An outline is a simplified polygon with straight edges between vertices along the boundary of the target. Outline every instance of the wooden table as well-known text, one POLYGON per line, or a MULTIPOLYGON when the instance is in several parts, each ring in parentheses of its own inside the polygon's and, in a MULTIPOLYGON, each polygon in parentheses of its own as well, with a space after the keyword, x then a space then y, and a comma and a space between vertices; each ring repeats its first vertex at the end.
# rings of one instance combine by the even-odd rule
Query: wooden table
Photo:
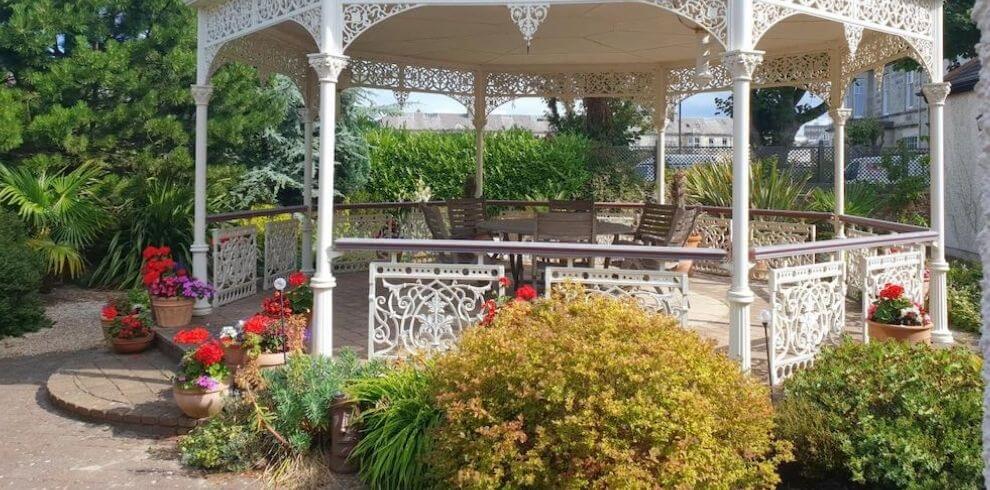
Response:
MULTIPOLYGON (((487 220, 478 224, 477 228, 482 231, 486 231, 494 235, 503 236, 510 240, 520 240, 526 236, 534 236, 536 232, 536 217, 532 218, 508 218, 487 220)), ((596 225, 596 235, 611 236, 633 234, 635 230, 633 226, 600 219, 598 219, 596 225)), ((522 255, 509 255, 510 270, 513 281, 513 287, 517 288, 520 284, 523 277, 522 255)))
MULTIPOLYGON (((519 237, 535 235, 536 227, 536 218, 507 218, 505 219, 493 219, 482 222, 477 225, 480 230, 507 235, 515 235, 519 237)), ((599 235, 611 236, 618 235, 631 234, 635 232, 633 226, 601 219, 597 219, 596 232, 599 235)))

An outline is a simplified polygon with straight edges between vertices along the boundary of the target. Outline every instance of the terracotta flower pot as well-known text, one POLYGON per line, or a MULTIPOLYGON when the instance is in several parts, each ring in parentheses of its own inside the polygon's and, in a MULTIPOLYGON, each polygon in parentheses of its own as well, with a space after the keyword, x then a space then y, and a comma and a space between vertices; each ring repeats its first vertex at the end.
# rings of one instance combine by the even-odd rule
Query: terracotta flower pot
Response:
POLYGON ((911 343, 918 343, 931 344, 931 323, 921 326, 911 326, 886 324, 869 320, 867 321, 870 340, 882 341, 887 340, 892 340, 911 343))
MULTIPOLYGON (((675 268, 675 272, 690 274, 693 264, 693 260, 680 260, 675 268)), ((684 245, 685 248, 698 248, 702 240, 702 235, 694 233, 690 235, 684 245)))
POLYGON ((240 344, 230 344, 228 345, 223 345, 224 357, 224 362, 233 375, 236 371, 236 370, 242 366, 245 357, 245 353, 240 344))
POLYGON ((110 339, 110 344, 111 348, 115 353, 122 354, 133 354, 142 352, 150 346, 154 339, 154 332, 151 332, 150 334, 144 337, 132 339, 122 339, 116 338, 110 339))
POLYGON ((271 368, 285 365, 288 354, 283 352, 278 353, 262 353, 258 355, 257 362, 259 368, 271 368))
POLYGON ((193 310, 195 303, 195 299, 182 297, 170 298, 152 297, 151 300, 153 312, 157 323, 160 327, 172 328, 188 326, 191 323, 193 310))
POLYGON ((184 389, 174 385, 173 388, 173 396, 177 405, 184 414, 189 417, 195 419, 200 419, 214 416, 222 410, 224 401, 223 398, 229 387, 226 383, 221 383, 215 390, 207 391, 199 388, 191 389, 184 389))

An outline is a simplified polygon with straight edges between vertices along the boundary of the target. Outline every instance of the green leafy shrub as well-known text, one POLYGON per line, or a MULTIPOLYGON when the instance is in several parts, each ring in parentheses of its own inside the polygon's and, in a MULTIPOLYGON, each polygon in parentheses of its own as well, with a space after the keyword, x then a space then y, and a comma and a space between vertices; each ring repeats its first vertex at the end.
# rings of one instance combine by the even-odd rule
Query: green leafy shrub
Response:
MULTIPOLYGON (((767 160, 756 160, 751 163, 751 203, 754 208, 763 209, 799 209, 804 203, 805 196, 808 192, 807 185, 808 177, 794 177, 785 171, 779 170, 773 159, 767 160)), ((687 193, 688 200, 696 204, 726 207, 732 207, 732 162, 720 162, 708 165, 694 165, 685 172, 687 193)))
POLYGON ((325 437, 329 430, 329 409, 333 397, 342 391, 348 381, 377 373, 381 368, 380 363, 362 363, 353 351, 345 350, 333 358, 320 356, 292 355, 284 367, 262 371, 268 388, 261 396, 261 403, 272 416, 272 427, 289 442, 294 453, 305 453, 325 437))
POLYGON ((189 466, 214 471, 243 471, 251 468, 261 461, 265 453, 263 436, 251 423, 249 408, 244 404, 234 404, 228 400, 228 405, 222 413, 205 424, 195 428, 178 442, 182 463, 189 466))
POLYGON ((793 442, 801 471, 808 477, 844 475, 851 481, 874 488, 979 488, 982 483, 981 432, 981 359, 964 348, 940 349, 894 342, 876 342, 864 344, 848 341, 822 353, 813 368, 802 370, 786 382, 777 413, 779 435, 793 442))
POLYGON ((981 264, 962 260, 953 260, 948 275, 948 311, 950 324, 955 328, 966 331, 979 332, 982 325, 982 316, 980 308, 982 292, 981 282, 983 278, 981 264))
MULTIPOLYGON (((845 214, 858 216, 871 217, 883 207, 883 200, 879 195, 876 186, 866 183, 851 182, 846 185, 845 192, 845 214)), ((823 212, 834 212, 836 208, 834 191, 815 187, 809 195, 809 210, 823 212)))
POLYGON ((501 310, 490 328, 474 328, 463 335, 458 349, 436 359, 437 402, 445 417, 435 430, 430 461, 438 479, 447 485, 478 488, 581 488, 588 487, 733 488, 770 487, 777 483, 776 465, 789 457, 788 445, 772 439, 773 415, 768 389, 739 371, 738 365, 718 352, 696 334, 682 329, 675 319, 646 312, 631 303, 571 290, 550 300, 513 304, 501 310))
POLYGON ((17 336, 50 326, 51 322, 44 316, 44 308, 39 293, 45 270, 42 258, 28 246, 25 228, 15 215, 0 209, 0 337, 17 336))
POLYGON ((347 388, 347 393, 362 405, 360 420, 363 437, 356 447, 352 456, 360 461, 360 478, 372 488, 398 488, 407 489, 428 488, 430 484, 428 467, 423 458, 429 451, 431 438, 428 432, 439 423, 441 413, 436 407, 433 395, 433 380, 428 366, 404 365, 390 371, 380 377, 367 377, 357 381, 347 388))
MULTIPOLYGON (((430 189, 435 200, 462 197, 465 179, 475 173, 475 146, 473 133, 421 133, 389 129, 378 129, 366 133, 371 152, 371 171, 364 198, 377 202, 409 200, 417 193, 417 185, 424 185, 430 189)), ((491 199, 519 199, 531 194, 582 196, 592 175, 588 168, 588 157, 592 143, 585 138, 573 135, 562 135, 544 140, 520 129, 486 134, 485 147, 485 196, 491 199)))

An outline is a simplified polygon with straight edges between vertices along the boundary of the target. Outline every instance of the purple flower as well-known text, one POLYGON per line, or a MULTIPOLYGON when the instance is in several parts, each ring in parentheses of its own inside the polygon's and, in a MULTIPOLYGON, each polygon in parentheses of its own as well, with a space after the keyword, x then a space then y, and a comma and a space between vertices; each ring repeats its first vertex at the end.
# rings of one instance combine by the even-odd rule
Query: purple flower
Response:
POLYGON ((198 378, 196 382, 197 385, 204 390, 208 391, 212 391, 219 387, 219 383, 211 377, 204 375, 198 378))

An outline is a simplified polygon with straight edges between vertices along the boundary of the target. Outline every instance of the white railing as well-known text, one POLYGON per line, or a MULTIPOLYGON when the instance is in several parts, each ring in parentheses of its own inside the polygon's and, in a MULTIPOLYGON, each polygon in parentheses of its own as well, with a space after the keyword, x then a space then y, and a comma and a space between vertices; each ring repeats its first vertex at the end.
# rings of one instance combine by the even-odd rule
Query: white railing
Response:
POLYGON ((690 305, 688 297, 689 289, 688 274, 672 272, 590 268, 548 267, 545 272, 545 293, 548 298, 556 286, 568 283, 580 284, 589 292, 621 299, 632 299, 644 309, 665 314, 679 319, 682 326, 686 326, 690 305))

